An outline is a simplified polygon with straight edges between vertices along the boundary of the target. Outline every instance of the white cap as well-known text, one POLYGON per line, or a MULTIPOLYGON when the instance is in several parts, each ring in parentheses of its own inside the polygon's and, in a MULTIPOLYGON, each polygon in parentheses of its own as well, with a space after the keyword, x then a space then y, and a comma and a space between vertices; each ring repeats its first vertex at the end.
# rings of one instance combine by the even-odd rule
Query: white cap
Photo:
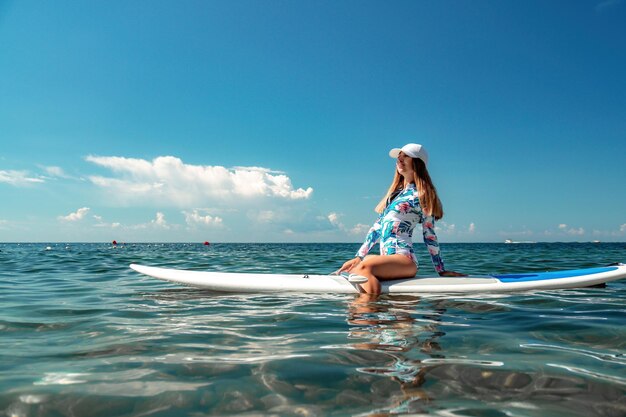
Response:
POLYGON ((405 145, 401 148, 397 148, 391 149, 389 153, 390 157, 395 158, 399 156, 400 152, 402 152, 406 155, 412 158, 418 158, 422 160, 426 165, 428 161, 428 154, 425 149, 421 144, 410 143, 405 145))

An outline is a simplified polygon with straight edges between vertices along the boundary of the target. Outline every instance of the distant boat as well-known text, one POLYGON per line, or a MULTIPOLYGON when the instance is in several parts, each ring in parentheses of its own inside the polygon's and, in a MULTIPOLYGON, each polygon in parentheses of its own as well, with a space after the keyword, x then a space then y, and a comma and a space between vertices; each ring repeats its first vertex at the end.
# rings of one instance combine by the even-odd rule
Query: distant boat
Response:
POLYGON ((503 242, 506 244, 534 244, 537 242, 531 241, 515 241, 508 239, 507 239, 503 242))

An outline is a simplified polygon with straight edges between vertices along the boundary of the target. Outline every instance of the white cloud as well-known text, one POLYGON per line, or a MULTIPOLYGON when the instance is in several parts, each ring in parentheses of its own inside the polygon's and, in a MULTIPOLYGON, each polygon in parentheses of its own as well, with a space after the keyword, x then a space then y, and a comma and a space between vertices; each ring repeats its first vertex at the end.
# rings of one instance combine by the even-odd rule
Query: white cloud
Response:
MULTIPOLYGON (((343 216, 335 212, 331 212, 326 216, 326 220, 335 228, 345 233, 352 235, 364 235, 369 230, 369 226, 365 225, 358 224, 350 228, 346 227, 339 219, 343 216)), ((322 218, 318 219, 322 221, 322 218)))
POLYGON ((202 215, 199 213, 199 209, 195 209, 191 212, 184 211, 182 212, 185 216, 185 220, 188 226, 192 227, 197 225, 212 226, 221 226, 223 222, 223 219, 217 216, 206 215, 202 215))
POLYGON ((67 178, 68 177, 65 173, 61 167, 55 166, 48 166, 43 168, 46 172, 48 174, 55 177, 67 178))
POLYGON ((241 215, 237 221, 238 225, 243 221, 247 220, 246 227, 247 231, 251 233, 262 233, 268 236, 273 235, 287 229, 294 233, 289 236, 301 235, 303 239, 311 239, 314 233, 327 233, 336 231, 338 227, 331 224, 326 214, 321 215, 315 210, 305 205, 301 202, 296 202, 291 204, 280 204, 270 208, 258 207, 259 205, 247 209, 245 213, 246 218, 242 220, 241 215))
POLYGON ((371 225, 359 223, 352 227, 349 231, 350 234, 360 236, 362 235, 364 239, 366 237, 365 236, 370 229, 371 225))
POLYGON ((343 232, 353 236, 359 236, 364 238, 367 233, 370 229, 372 225, 358 223, 351 227, 346 227, 339 219, 343 216, 335 212, 332 212, 327 215, 326 219, 329 221, 332 226, 338 229, 343 232))
POLYGON ((97 222, 93 227, 103 228, 120 229, 129 231, 138 230, 144 230, 165 229, 163 230, 177 229, 179 225, 171 225, 166 221, 165 216, 162 212, 156 212, 155 218, 145 223, 142 223, 130 225, 124 225, 119 222, 114 222, 110 223, 103 221, 102 217, 94 214, 93 217, 97 222))
POLYGON ((93 219, 97 222, 94 226, 94 227, 103 228, 107 228, 116 229, 121 227, 121 223, 117 222, 110 223, 104 222, 103 217, 98 215, 92 215, 93 219))
POLYGON ((45 172, 45 175, 40 176, 40 178, 46 181, 50 179, 54 180, 61 179, 77 181, 84 181, 84 178, 77 177, 70 175, 62 168, 58 166, 48 166, 38 165, 39 168, 45 172))
POLYGON ((7 170, 0 170, 0 183, 7 183, 14 186, 25 186, 44 182, 43 178, 28 176, 30 175, 27 171, 7 170))
POLYGON ((164 214, 162 212, 158 212, 156 213, 156 217, 155 219, 151 221, 151 224, 158 227, 166 229, 169 229, 170 227, 166 222, 164 214))
POLYGON ((89 211, 91 209, 87 207, 84 207, 80 208, 75 212, 69 214, 65 216, 60 216, 58 217, 60 220, 72 222, 82 220, 86 215, 89 211))
MULTIPOLYGON (((468 224, 459 225, 455 223, 448 223, 442 220, 440 220, 435 222, 435 231, 440 241, 449 241, 452 239, 458 239, 458 241, 470 240, 481 238, 481 232, 479 232, 475 222, 471 222, 468 224)), ((422 226, 418 224, 414 233, 414 241, 421 240, 422 226)), ((507 239, 510 239, 510 232, 500 232, 501 235, 505 235, 507 239)))
POLYGON ((607 231, 608 230, 600 230, 594 229, 592 233, 594 237, 603 238, 623 238, 623 237, 626 232, 626 223, 621 225, 616 229, 607 231))
POLYGON ((567 234, 572 235, 578 236, 583 235, 585 234, 585 230, 582 227, 578 228, 570 227, 566 224, 560 224, 559 223, 558 228, 567 234))
POLYGON ((109 169, 116 175, 114 177, 92 176, 88 177, 92 183, 107 190, 122 201, 144 201, 148 199, 156 199, 161 204, 168 204, 181 207, 210 202, 225 202, 238 201, 242 198, 259 198, 268 197, 296 200, 309 198, 313 192, 312 187, 294 189, 290 178, 283 173, 259 167, 237 167, 229 169, 221 166, 205 166, 186 164, 180 159, 172 156, 160 156, 151 161, 135 158, 88 156, 85 160, 109 169))
POLYGON ((109 223, 100 222, 100 223, 95 224, 94 227, 101 228, 107 228, 116 229, 121 227, 121 223, 117 222, 109 223))
POLYGON ((436 233, 448 234, 451 235, 455 233, 456 231, 456 225, 454 224, 449 224, 444 221, 440 220, 440 221, 436 222, 435 226, 436 228, 436 233))

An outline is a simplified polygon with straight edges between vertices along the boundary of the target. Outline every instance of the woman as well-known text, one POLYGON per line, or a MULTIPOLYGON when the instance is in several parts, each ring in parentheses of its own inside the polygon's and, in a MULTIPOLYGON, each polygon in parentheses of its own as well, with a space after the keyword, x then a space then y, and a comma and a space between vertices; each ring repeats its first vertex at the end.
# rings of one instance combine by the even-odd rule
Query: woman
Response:
POLYGON ((361 284, 364 291, 373 294, 380 294, 381 288, 379 280, 386 280, 413 277, 418 271, 418 262, 413 250, 412 233, 418 222, 422 224, 424 241, 427 246, 436 270, 440 276, 463 276, 463 274, 451 271, 446 271, 439 252, 439 247, 434 229, 435 220, 439 220, 443 215, 442 205, 426 168, 428 154, 422 145, 410 143, 400 148, 393 148, 388 154, 393 158, 397 158, 396 171, 393 181, 386 194, 375 209, 380 215, 368 234, 365 241, 357 253, 355 258, 345 262, 337 272, 347 272, 367 278, 367 282, 361 284), (380 240, 380 255, 367 255, 370 249, 380 240))

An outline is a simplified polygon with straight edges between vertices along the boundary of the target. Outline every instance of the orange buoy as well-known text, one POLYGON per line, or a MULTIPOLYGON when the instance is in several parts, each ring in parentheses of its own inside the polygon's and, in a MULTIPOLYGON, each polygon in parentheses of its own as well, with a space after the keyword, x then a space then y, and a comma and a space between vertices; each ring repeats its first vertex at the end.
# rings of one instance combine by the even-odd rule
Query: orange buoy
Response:
POLYGON ((211 244, 207 241, 205 241, 204 244, 205 246, 209 246, 211 244))
POLYGON ((112 244, 115 245, 117 245, 117 241, 115 240, 113 240, 112 244))

